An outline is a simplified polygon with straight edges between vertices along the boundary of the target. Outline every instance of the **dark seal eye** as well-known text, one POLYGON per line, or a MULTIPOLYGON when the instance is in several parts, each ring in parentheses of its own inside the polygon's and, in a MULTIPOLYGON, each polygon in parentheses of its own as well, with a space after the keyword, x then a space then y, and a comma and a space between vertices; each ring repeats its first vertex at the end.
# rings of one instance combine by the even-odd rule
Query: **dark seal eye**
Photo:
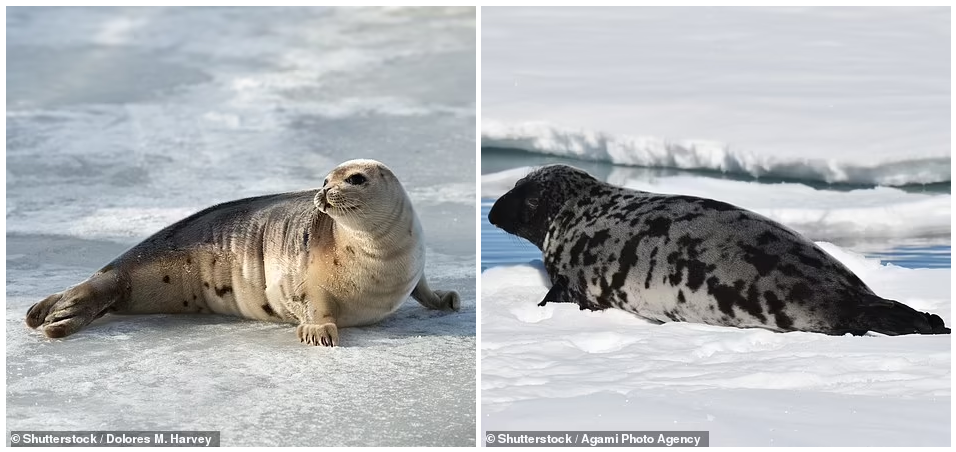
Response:
POLYGON ((361 174, 356 173, 352 175, 345 179, 345 182, 352 185, 361 185, 367 181, 366 177, 361 174))

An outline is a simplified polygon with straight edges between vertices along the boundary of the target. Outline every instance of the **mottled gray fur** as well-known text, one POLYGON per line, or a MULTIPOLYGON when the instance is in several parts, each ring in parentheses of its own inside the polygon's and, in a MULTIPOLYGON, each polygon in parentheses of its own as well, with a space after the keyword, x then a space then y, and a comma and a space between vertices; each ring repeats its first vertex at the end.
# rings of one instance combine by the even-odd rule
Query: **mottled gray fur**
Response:
POLYGON ((583 171, 563 165, 551 165, 532 172, 496 202, 489 214, 490 222, 508 232, 526 238, 540 248, 553 286, 543 302, 572 302, 587 310, 618 308, 655 322, 682 321, 739 327, 756 327, 779 331, 808 331, 832 334, 879 332, 887 334, 950 333, 939 317, 878 296, 852 272, 805 237, 768 218, 723 202, 690 196, 657 194, 626 189, 599 181, 583 171))

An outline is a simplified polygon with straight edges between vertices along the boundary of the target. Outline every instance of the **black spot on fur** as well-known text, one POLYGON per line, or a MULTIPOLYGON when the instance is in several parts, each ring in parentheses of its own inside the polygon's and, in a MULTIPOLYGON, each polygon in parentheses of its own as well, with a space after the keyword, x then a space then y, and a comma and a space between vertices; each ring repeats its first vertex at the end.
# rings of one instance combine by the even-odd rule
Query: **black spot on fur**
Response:
POLYGON ((743 259, 754 267, 760 276, 765 276, 767 275, 776 268, 780 261, 780 257, 772 254, 766 253, 763 249, 741 243, 738 245, 745 252, 743 259))
POLYGON ((589 248, 596 248, 605 243, 610 236, 608 229, 604 229, 596 232, 589 242, 589 248))
POLYGON ((351 245, 347 245, 345 250, 351 254, 355 254, 355 252, 352 246, 351 245))
POLYGON ((790 298, 799 304, 803 304, 807 301, 809 301, 812 295, 810 287, 806 283, 802 282, 798 282, 792 286, 790 293, 790 298))
POLYGON ((703 284, 706 277, 709 272, 716 268, 714 265, 707 266, 703 262, 696 260, 687 262, 688 274, 687 287, 696 292, 703 284))
POLYGON ((628 274, 633 266, 638 262, 637 249, 643 237, 642 235, 637 235, 628 240, 622 247, 622 253, 619 265, 619 270, 612 277, 612 285, 619 288, 623 286, 628 274))
POLYGON ((757 241, 758 245, 766 245, 771 242, 775 242, 781 240, 777 235, 770 231, 766 231, 757 236, 757 241))
POLYGON ((628 304, 628 298, 627 293, 622 290, 619 289, 615 292, 617 292, 617 296, 620 301, 619 306, 619 307, 623 307, 624 305, 628 304))
POLYGON ((795 255, 799 261, 805 265, 818 269, 823 267, 824 265, 823 261, 819 259, 800 253, 795 253, 795 255))
POLYGON ((589 193, 592 198, 595 198, 601 196, 605 194, 601 187, 598 185, 593 185, 589 193))
POLYGON ((677 222, 688 221, 693 220, 702 216, 704 214, 697 212, 692 212, 683 215, 679 217, 674 218, 672 222, 677 222))
POLYGON ((203 284, 205 288, 209 288, 210 287, 209 283, 204 281, 203 284))
POLYGON ((650 284, 653 273, 655 267, 657 262, 655 258, 659 250, 659 247, 655 246, 652 251, 650 255, 649 268, 645 281, 645 288, 648 289, 650 288, 650 284))
POLYGON ((781 300, 771 291, 764 291, 764 297, 767 302, 768 309, 768 313, 773 314, 777 325, 782 329, 790 329, 792 326, 792 321, 783 311, 785 303, 781 300))
POLYGON ((186 307, 190 306, 189 305, 188 301, 186 300, 183 301, 183 306, 186 307))
POLYGON ((333 258, 333 265, 335 266, 339 266, 340 264, 340 263, 337 258, 333 258))
POLYGON ((303 242, 303 247, 307 248, 308 247, 309 239, 309 233, 307 232, 304 233, 303 242))
POLYGON ((231 286, 224 286, 221 288, 216 288, 215 291, 217 296, 222 297, 226 294, 232 292, 233 290, 231 286))
POLYGON ((795 266, 791 264, 787 263, 781 263, 783 264, 778 264, 777 269, 783 274, 790 277, 805 278, 803 272, 795 266))
POLYGON ((189 265, 191 264, 191 258, 187 258, 186 260, 186 264, 189 265))
POLYGON ((588 239, 584 252, 583 259, 584 265, 589 266, 595 264, 597 261, 598 256, 592 251, 600 249, 610 236, 610 235, 607 229, 601 229, 603 230, 596 231, 593 236, 588 239))
POLYGON ((679 290, 678 293, 678 303, 686 303, 686 300, 682 290, 679 290))
POLYGON ((675 287, 679 285, 683 280, 683 275, 684 269, 687 269, 687 285, 692 291, 696 292, 703 284, 708 274, 717 267, 712 264, 708 265, 698 259, 703 250, 698 248, 705 240, 692 238, 689 234, 685 235, 677 239, 677 243, 681 251, 676 251, 669 254, 667 259, 668 263, 672 265, 673 272, 669 275, 671 285, 675 287))
POLYGON ((193 300, 196 300, 197 299, 197 295, 193 294, 192 297, 193 300))
MULTIPOLYGON (((578 266, 578 259, 582 254, 588 241, 588 238, 586 234, 582 234, 578 239, 572 246, 569 252, 570 254, 570 262, 569 262, 571 266, 578 266)), ((593 265, 593 262, 587 265, 593 265)))
POLYGON ((747 297, 743 299, 744 301, 742 305, 743 309, 756 318, 763 324, 767 324, 767 319, 763 311, 763 307, 760 302, 759 295, 756 285, 756 279, 750 286, 747 292, 747 297))
POLYGON ((742 298, 737 290, 730 286, 721 284, 718 278, 713 276, 707 279, 708 293, 713 296, 718 303, 720 310, 732 318, 736 316, 733 309, 734 305, 742 298))
POLYGON ((263 311, 268 315, 272 317, 277 317, 277 316, 273 309, 267 304, 263 304, 262 307, 263 311))
POLYGON ((170 282, 170 277, 167 275, 165 275, 163 279, 163 282, 169 284, 170 282))
POLYGON ((647 221, 647 227, 643 232, 651 237, 668 237, 670 229, 672 223, 670 219, 665 217, 658 217, 647 221))
POLYGON ((719 201, 704 198, 700 198, 696 203, 706 210, 719 211, 736 211, 740 210, 740 209, 732 205, 719 201))

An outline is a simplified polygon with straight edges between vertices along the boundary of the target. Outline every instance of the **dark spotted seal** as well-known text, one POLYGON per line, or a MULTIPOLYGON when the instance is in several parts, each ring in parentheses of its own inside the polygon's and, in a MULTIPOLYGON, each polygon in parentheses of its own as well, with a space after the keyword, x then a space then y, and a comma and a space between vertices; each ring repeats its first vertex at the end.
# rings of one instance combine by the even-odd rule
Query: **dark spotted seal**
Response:
POLYGON ((27 325, 55 338, 69 336, 104 314, 197 313, 221 313, 256 319, 297 323, 297 337, 306 344, 331 346, 338 345, 338 328, 376 323, 394 311, 410 295, 428 309, 459 310, 459 297, 455 291, 431 291, 424 276, 425 252, 423 234, 412 204, 398 179, 385 165, 373 160, 351 160, 332 170, 321 189, 244 199, 214 206, 169 226, 126 252, 81 284, 47 298, 31 307, 26 318, 27 325))
POLYGON ((950 333, 938 315, 919 312, 901 303, 879 297, 851 271, 812 242, 792 230, 765 217, 723 202, 690 196, 658 194, 625 189, 602 182, 583 171, 562 164, 540 168, 517 182, 513 189, 496 201, 488 216, 490 222, 505 231, 527 239, 541 249, 552 287, 541 303, 570 302, 591 310, 618 308, 655 322, 684 321, 736 327, 759 327, 781 332, 794 331, 861 335, 869 331, 890 335, 950 333))

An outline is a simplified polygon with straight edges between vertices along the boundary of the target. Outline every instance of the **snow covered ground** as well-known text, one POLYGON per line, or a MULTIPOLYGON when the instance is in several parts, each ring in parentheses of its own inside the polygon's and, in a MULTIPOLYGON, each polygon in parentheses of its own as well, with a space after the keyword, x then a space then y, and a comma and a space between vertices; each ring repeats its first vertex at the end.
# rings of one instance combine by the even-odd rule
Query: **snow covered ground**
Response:
MULTIPOLYGON (((946 446, 950 444, 951 403, 950 336, 838 337, 799 332, 783 334, 687 323, 655 325, 622 311, 589 312, 564 304, 537 305, 550 288, 541 261, 529 265, 493 267, 482 272, 482 303, 481 382, 482 430, 707 430, 712 446, 810 446, 827 445, 882 446, 946 446)), ((951 326, 950 269, 910 269, 884 265, 822 242, 823 248, 846 264, 880 295, 938 314, 951 326)))
POLYGON ((221 430, 223 445, 333 446, 338 445, 473 445, 475 440, 475 76, 475 9, 276 8, 258 9, 188 8, 7 8, 6 337, 7 430, 221 430), (427 239, 427 270, 432 287, 460 291, 462 312, 446 315, 430 312, 409 299, 395 315, 375 326, 341 330, 343 348, 329 349, 303 346, 295 337, 294 326, 214 316, 106 317, 66 340, 48 340, 22 323, 27 308, 45 296, 80 282, 118 254, 164 226, 206 206, 243 197, 315 187, 341 161, 360 157, 375 158, 388 164, 402 180, 421 218, 427 239))
MULTIPOLYGON (((774 218, 813 239, 860 276, 878 294, 942 316, 951 325, 950 17, 948 8, 741 8, 513 9, 482 8, 482 209, 486 208, 534 166, 557 162, 574 164, 611 183, 645 191, 695 195, 723 200, 774 218), (930 268, 906 268, 862 256, 860 251, 887 253, 909 243, 940 251, 930 268)), ((482 224, 481 430, 708 430, 714 446, 878 446, 951 445, 951 344, 949 336, 837 337, 801 332, 785 334, 684 323, 654 325, 621 311, 587 312, 562 304, 537 305, 549 288, 539 255, 528 252, 529 244, 482 224)))
POLYGON ((483 8, 482 22, 482 146, 515 149, 631 165, 713 170, 758 176, 866 184, 901 185, 950 181, 950 17, 949 8, 693 8, 643 8, 537 9, 483 8))

